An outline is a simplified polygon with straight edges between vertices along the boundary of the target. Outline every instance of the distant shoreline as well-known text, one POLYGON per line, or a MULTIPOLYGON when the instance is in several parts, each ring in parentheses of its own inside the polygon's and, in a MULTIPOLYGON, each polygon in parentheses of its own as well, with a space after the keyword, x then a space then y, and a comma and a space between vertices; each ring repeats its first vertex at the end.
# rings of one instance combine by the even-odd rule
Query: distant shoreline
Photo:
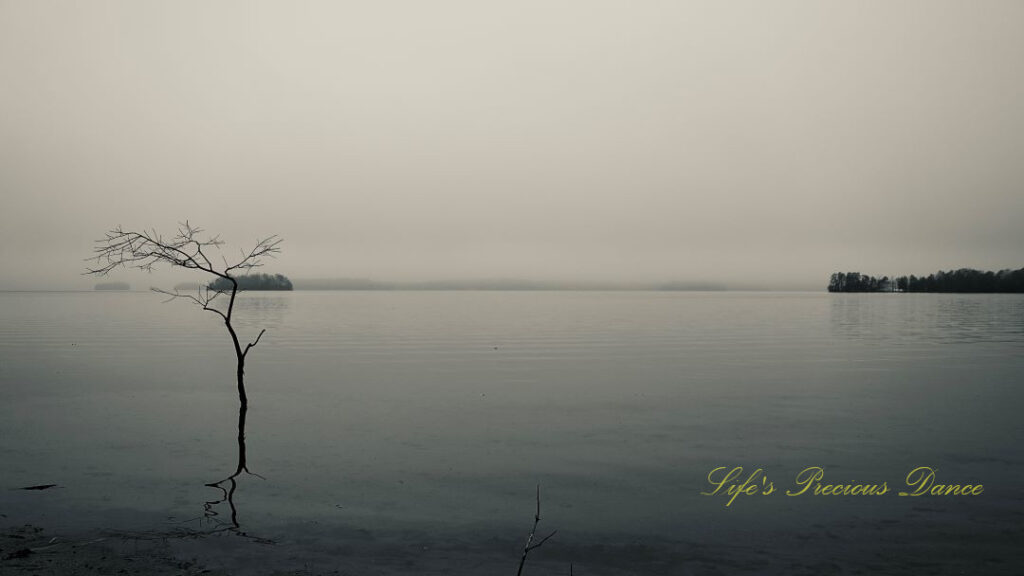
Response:
POLYGON ((725 284, 709 282, 672 282, 648 283, 608 282, 551 282, 507 279, 493 280, 463 280, 417 281, 400 282, 350 278, 298 279, 293 281, 295 290, 361 290, 384 291, 706 291, 725 291, 729 290, 725 284))

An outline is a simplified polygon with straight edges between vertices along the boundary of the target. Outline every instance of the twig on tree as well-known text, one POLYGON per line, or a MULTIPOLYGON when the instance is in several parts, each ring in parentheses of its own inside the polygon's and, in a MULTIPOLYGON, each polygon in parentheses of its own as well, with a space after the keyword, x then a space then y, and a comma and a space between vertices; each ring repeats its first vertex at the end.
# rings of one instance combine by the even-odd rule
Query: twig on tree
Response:
POLYGON ((540 547, 553 536, 557 533, 557 529, 538 541, 534 543, 537 527, 541 519, 540 512, 540 488, 538 483, 536 490, 536 509, 534 522, 523 549, 523 551, 517 573, 517 576, 521 576, 529 552, 540 547))
POLYGON ((256 346, 259 342, 262 336, 266 332, 263 328, 257 337, 256 340, 248 344, 243 352, 243 356, 247 355, 250 349, 256 346))

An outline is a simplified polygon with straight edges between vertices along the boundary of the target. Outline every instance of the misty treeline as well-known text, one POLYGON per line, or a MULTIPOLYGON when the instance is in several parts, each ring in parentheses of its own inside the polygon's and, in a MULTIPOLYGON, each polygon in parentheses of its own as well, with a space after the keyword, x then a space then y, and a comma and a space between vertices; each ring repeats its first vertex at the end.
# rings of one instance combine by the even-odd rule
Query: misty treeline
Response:
MULTIPOLYGON (((235 276, 239 290, 293 290, 292 282, 286 277, 280 274, 276 274, 272 275, 263 273, 257 273, 253 274, 235 276)), ((218 277, 209 284, 209 289, 219 291, 230 291, 232 286, 229 280, 225 278, 218 277)))
POLYGON ((878 278, 854 272, 832 274, 828 288, 828 292, 926 292, 967 293, 1024 293, 1024 268, 1018 270, 982 271, 966 268, 956 270, 942 271, 923 277, 918 277, 913 275, 890 278, 885 276, 878 278))
POLYGON ((101 282, 94 285, 94 290, 102 291, 106 290, 121 291, 126 291, 131 289, 130 284, 123 282, 101 282))

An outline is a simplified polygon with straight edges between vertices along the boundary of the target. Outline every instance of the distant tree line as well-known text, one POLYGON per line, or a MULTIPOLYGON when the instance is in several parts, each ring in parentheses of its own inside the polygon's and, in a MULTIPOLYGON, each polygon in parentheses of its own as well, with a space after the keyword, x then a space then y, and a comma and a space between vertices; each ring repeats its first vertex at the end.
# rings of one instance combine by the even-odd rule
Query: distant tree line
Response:
MULTIPOLYGON (((289 291, 294 289, 292 283, 287 277, 280 274, 273 275, 261 273, 237 276, 234 278, 237 281, 239 290, 262 290, 266 291, 277 290, 289 291)), ((226 278, 218 278, 209 284, 210 290, 229 291, 232 289, 231 284, 226 278)))
POLYGON ((125 291, 130 290, 130 284, 123 282, 103 282, 95 284, 94 289, 97 290, 106 290, 125 291))
POLYGON ((828 287, 828 292, 931 292, 962 293, 1024 293, 1024 268, 1017 270, 1006 269, 996 272, 963 268, 958 270, 942 271, 921 278, 913 275, 891 278, 885 276, 878 278, 854 272, 832 274, 828 287))

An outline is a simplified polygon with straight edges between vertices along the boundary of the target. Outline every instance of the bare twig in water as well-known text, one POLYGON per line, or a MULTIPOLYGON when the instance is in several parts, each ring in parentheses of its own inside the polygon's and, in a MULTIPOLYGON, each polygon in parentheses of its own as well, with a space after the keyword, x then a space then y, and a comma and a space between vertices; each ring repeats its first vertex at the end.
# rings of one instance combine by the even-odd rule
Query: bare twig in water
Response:
POLYGON ((526 561, 529 553, 533 550, 539 548, 553 536, 557 533, 557 529, 535 543, 534 542, 538 525, 541 519, 540 510, 540 488, 538 483, 536 490, 536 509, 534 523, 524 546, 523 551, 517 573, 517 576, 521 576, 526 561))

